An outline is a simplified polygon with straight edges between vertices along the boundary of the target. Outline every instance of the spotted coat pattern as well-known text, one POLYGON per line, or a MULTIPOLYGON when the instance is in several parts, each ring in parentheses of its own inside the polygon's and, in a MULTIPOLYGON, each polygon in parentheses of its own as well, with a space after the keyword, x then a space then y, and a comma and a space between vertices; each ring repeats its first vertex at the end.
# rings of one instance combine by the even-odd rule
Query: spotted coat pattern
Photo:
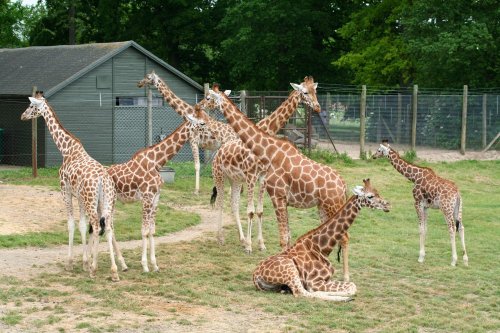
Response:
POLYGON ((29 120, 42 116, 55 143, 64 158, 59 171, 61 193, 65 204, 68 216, 69 246, 67 263, 66 268, 70 271, 73 267, 73 245, 75 225, 73 212, 72 197, 76 196, 80 210, 79 230, 84 248, 83 255, 83 266, 85 270, 90 269, 90 277, 96 277, 99 236, 103 231, 101 223, 105 226, 111 261, 111 272, 113 281, 119 280, 114 254, 115 250, 123 270, 128 269, 115 240, 113 228, 113 216, 116 197, 113 181, 107 173, 105 168, 88 154, 79 140, 62 126, 54 111, 40 93, 34 98, 30 98, 31 103, 21 116, 21 120, 29 120), (87 216, 93 232, 89 239, 89 245, 86 244, 87 223, 86 218, 87 216), (89 266, 88 262, 89 255, 92 260, 89 266), (88 255, 88 246, 92 250, 88 255))
POLYGON ((160 195, 161 186, 163 182, 160 172, 161 167, 168 161, 175 156, 189 138, 190 128, 190 122, 184 122, 175 131, 155 145, 137 151, 129 161, 123 163, 110 166, 107 171, 114 181, 118 197, 122 201, 127 202, 138 201, 142 201, 142 226, 141 231, 143 248, 141 261, 144 272, 149 272, 147 257, 148 240, 149 238, 150 255, 150 259, 154 272, 159 270, 156 262, 154 241, 155 227, 155 221, 160 195))
POLYGON ((375 209, 380 209, 388 212, 390 208, 389 203, 382 199, 377 192, 371 185, 369 179, 364 179, 364 187, 359 186, 354 189, 355 194, 329 219, 316 228, 301 236, 292 247, 268 258, 260 263, 253 273, 254 284, 258 290, 269 291, 280 291, 290 289, 294 296, 314 297, 327 300, 342 301, 349 300, 356 292, 356 285, 351 282, 332 280, 334 269, 328 257, 337 243, 342 240, 344 235, 352 224, 363 206, 375 209))
MULTIPOLYGON (((215 150, 222 144, 216 140, 216 134, 220 137, 229 138, 232 134, 234 137, 234 132, 230 126, 221 122, 217 122, 218 124, 213 126, 219 133, 210 132, 206 127, 202 128, 191 125, 189 133, 189 140, 195 166, 195 194, 199 194, 200 168, 199 147, 208 150, 215 150)), ((189 115, 193 116, 195 112, 193 106, 187 103, 177 96, 154 71, 146 75, 142 80, 138 82, 138 87, 143 87, 147 85, 154 85, 162 95, 167 103, 180 115, 185 118, 189 115)))
MULTIPOLYGON (((262 231, 264 184, 263 184, 266 171, 266 167, 237 136, 237 140, 231 140, 221 146, 215 155, 212 165, 212 173, 217 191, 215 206, 219 213, 219 229, 218 238, 219 242, 224 242, 222 231, 222 214, 224 195, 224 183, 226 178, 231 182, 231 207, 239 232, 240 240, 248 253, 252 251, 252 228, 254 217, 257 216, 258 234, 257 239, 260 250, 265 250, 265 246, 262 231), (245 237, 242 228, 239 215, 239 205, 241 189, 243 182, 247 187, 247 236, 245 237), (255 183, 259 183, 259 187, 256 210, 254 200, 255 183)), ((287 122, 290 117, 295 111, 301 101, 310 105, 317 103, 316 90, 317 85, 312 77, 306 77, 301 84, 291 84, 294 89, 289 96, 274 112, 257 123, 257 127, 268 134, 274 136, 287 122)), ((210 127, 209 121, 204 122, 210 127)))
POLYGON ((413 192, 414 204, 418 217, 419 223, 420 243, 419 262, 424 262, 425 254, 425 241, 427 230, 427 212, 428 208, 440 209, 444 216, 448 227, 450 238, 452 253, 452 258, 451 265, 455 267, 457 260, 457 256, 455 240, 456 231, 458 231, 462 245, 464 265, 468 265, 468 258, 465 247, 464 228, 462 221, 462 200, 457 186, 452 182, 439 176, 430 168, 416 166, 402 159, 396 151, 390 147, 390 146, 385 140, 373 156, 373 158, 387 157, 396 170, 408 179, 414 183, 413 192))
MULTIPOLYGON (((277 218, 280 236, 280 244, 282 248, 290 247, 290 232, 288 222, 288 214, 287 207, 292 206, 298 208, 310 208, 316 206, 319 211, 321 221, 325 223, 343 205, 346 199, 346 183, 335 170, 312 160, 303 155, 293 144, 286 140, 282 140, 271 136, 262 131, 245 116, 228 97, 216 89, 211 91, 201 103, 204 108, 221 108, 228 122, 239 136, 242 141, 259 159, 267 168, 265 179, 267 193, 271 198, 277 218)), ((344 260, 344 279, 349 280, 347 260, 344 260)), ((320 109, 319 102, 311 106, 317 113, 320 109)), ((347 257, 347 250, 344 250, 344 259, 347 257)))

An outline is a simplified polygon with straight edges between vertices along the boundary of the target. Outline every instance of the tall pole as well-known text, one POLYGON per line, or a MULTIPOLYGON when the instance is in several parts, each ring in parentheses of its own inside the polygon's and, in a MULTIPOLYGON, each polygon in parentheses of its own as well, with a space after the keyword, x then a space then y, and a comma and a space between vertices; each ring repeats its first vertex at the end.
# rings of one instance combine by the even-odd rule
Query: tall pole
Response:
POLYGON ((468 93, 468 86, 464 84, 463 90, 463 94, 462 115, 461 135, 461 139, 460 152, 463 156, 465 154, 466 144, 466 131, 467 113, 468 93))
POLYGON ((412 104, 412 122, 411 143, 411 150, 416 151, 416 141, 417 125, 417 121, 418 93, 418 85, 414 85, 413 87, 412 104))
POLYGON ((150 85, 146 85, 147 93, 147 101, 148 121, 148 146, 151 146, 153 141, 153 133, 152 114, 152 89, 148 86, 150 85))
POLYGON ((482 148, 485 148, 487 144, 487 94, 483 94, 482 109, 482 148))
MULTIPOLYGON (((32 175, 35 179, 37 176, 37 118, 33 118, 31 123, 32 127, 32 175)), ((32 97, 36 97, 37 87, 33 86, 32 91, 32 97)))
POLYGON ((366 104, 366 85, 362 85, 362 88, 360 104, 360 158, 363 159, 366 157, 365 154, 365 136, 366 104))

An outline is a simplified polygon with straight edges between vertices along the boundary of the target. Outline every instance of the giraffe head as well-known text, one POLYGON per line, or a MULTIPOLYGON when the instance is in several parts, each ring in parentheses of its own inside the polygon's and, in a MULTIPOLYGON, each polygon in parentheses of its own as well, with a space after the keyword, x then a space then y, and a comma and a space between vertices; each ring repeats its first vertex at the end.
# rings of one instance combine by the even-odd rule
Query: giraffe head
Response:
POLYGON ((320 105, 317 99, 316 90, 318 83, 315 83, 312 76, 307 76, 301 84, 291 83, 290 84, 294 89, 300 93, 300 98, 302 102, 313 109, 314 111, 319 113, 321 110, 320 105))
POLYGON ((199 110, 205 109, 203 110, 208 110, 221 109, 223 99, 225 98, 223 94, 227 96, 231 93, 231 90, 226 90, 222 93, 219 89, 219 85, 218 84, 214 84, 213 89, 210 89, 204 99, 198 103, 195 107, 195 111, 197 106, 199 110))
POLYGON ((145 77, 137 83, 137 86, 140 88, 144 87, 146 85, 153 85, 160 80, 159 79, 159 78, 153 70, 151 73, 145 75, 145 77))
POLYGON ((373 154, 372 158, 375 159, 383 157, 387 157, 389 155, 390 149, 391 149, 387 139, 384 139, 375 153, 376 154, 373 154))
POLYGON ((357 186, 353 189, 353 193, 357 196, 357 199, 361 207, 369 207, 369 208, 382 210, 385 212, 389 212, 391 207, 389 202, 385 201, 379 194, 377 190, 371 186, 370 179, 363 179, 364 186, 357 186))
POLYGON ((46 100, 43 96, 43 92, 41 91, 37 91, 35 97, 29 97, 30 102, 31 102, 29 107, 25 110, 21 116, 21 120, 28 120, 36 118, 42 115, 45 109, 46 104, 46 100))

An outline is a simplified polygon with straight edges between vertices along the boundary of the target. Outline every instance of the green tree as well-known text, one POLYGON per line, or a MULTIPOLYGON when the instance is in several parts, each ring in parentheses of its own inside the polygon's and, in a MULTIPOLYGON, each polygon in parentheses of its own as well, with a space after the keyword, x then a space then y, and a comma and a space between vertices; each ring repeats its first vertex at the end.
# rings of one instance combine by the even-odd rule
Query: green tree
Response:
MULTIPOLYGON (((338 71, 330 64, 330 59, 334 56, 341 39, 335 35, 335 29, 344 22, 335 20, 340 11, 339 7, 335 2, 310 0, 298 1, 278 1, 274 2, 263 0, 233 1, 223 0, 225 10, 219 10, 219 14, 224 13, 217 28, 214 39, 218 45, 213 45, 216 72, 212 74, 222 83, 237 89, 253 89, 257 90, 278 89, 287 89, 289 82, 300 80, 307 75, 313 75, 317 81, 331 81, 339 79, 338 71)), ((216 6, 221 6, 218 0, 216 6)))
POLYGON ((26 19, 29 19, 29 9, 23 6, 20 1, 16 1, 12 2, 7 0, 0 0, 0 47, 17 47, 26 46, 27 42, 25 34, 25 29, 26 19))
POLYGON ((343 38, 351 41, 349 50, 339 58, 334 60, 334 64, 342 68, 349 69, 353 74, 352 83, 372 85, 397 86, 404 86, 412 81, 414 70, 413 61, 409 53, 407 44, 402 34, 404 28, 401 21, 401 16, 407 5, 406 1, 396 0, 381 0, 377 1, 363 1, 363 6, 351 16, 350 21, 340 28, 340 33, 343 38))
POLYGON ((500 83, 500 70, 498 65, 500 61, 500 8, 497 1, 488 0, 480 1, 456 0, 452 1, 423 0, 413 2, 412 6, 408 6, 403 18, 405 29, 404 35, 417 68, 415 79, 420 85, 428 87, 460 87, 465 84, 478 87, 498 87, 500 83))

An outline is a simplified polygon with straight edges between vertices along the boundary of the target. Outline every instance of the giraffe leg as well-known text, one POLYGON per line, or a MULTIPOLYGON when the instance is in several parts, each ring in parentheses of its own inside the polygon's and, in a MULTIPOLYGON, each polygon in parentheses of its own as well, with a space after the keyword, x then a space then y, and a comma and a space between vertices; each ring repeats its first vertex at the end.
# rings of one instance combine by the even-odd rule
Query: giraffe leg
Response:
POLYGON ((247 180, 247 236, 245 242, 245 250, 248 254, 252 252, 252 234, 253 222, 255 215, 254 193, 255 187, 255 181, 253 177, 247 180))
POLYGON ((66 270, 71 271, 73 268, 73 249, 74 237, 75 225, 73 212, 72 199, 72 195, 70 190, 66 188, 65 184, 61 184, 61 192, 66 209, 68 218, 67 224, 68 228, 68 236, 69 234, 68 243, 68 254, 66 266, 66 270))
POLYGON ((220 245, 224 245, 223 224, 223 214, 224 198, 225 194, 224 187, 225 178, 222 172, 216 163, 216 159, 214 159, 212 167, 212 171, 213 179, 215 183, 217 194, 215 204, 215 208, 218 213, 218 223, 217 236, 217 240, 220 245))
POLYGON ((93 213, 90 217, 90 224, 92 227, 93 231, 89 238, 89 244, 91 245, 90 249, 91 257, 91 262, 89 266, 89 274, 91 278, 95 278, 97 270, 98 262, 97 264, 98 256, 99 236, 100 228, 98 219, 96 214, 93 213))
POLYGON ((150 234, 152 212, 154 204, 153 202, 154 200, 153 196, 148 193, 144 193, 142 201, 142 225, 141 229, 142 241, 142 251, 141 264, 143 268, 143 273, 148 273, 149 271, 147 255, 148 249, 148 241, 150 234))
POLYGON ((461 197, 458 195, 455 206, 454 211, 454 215, 455 221, 458 226, 458 231, 461 242, 461 244, 463 251, 463 261, 465 266, 468 266, 468 257, 467 255, 465 243, 464 226, 462 222, 462 204, 461 197))
POLYGON ((346 233, 344 233, 342 239, 340 240, 339 245, 341 248, 342 254, 343 274, 343 279, 345 282, 349 282, 350 280, 349 268, 348 261, 348 254, 349 246, 348 248, 349 239, 349 235, 346 231, 346 233))
POLYGON ((238 230, 240 243, 244 246, 245 244, 245 238, 242 227, 239 210, 239 206, 241 193, 242 184, 232 180, 231 185, 231 209, 234 217, 236 221, 236 223, 238 230))
POLYGON ((288 222, 287 202, 285 197, 279 197, 274 196, 272 199, 273 204, 278 223, 279 230, 280 236, 280 245, 282 249, 289 248, 290 246, 290 241, 291 237, 288 222))
POLYGON ((111 266, 111 277, 112 281, 116 282, 120 280, 119 278, 117 266, 115 260, 114 250, 114 246, 113 242, 114 236, 113 223, 112 218, 109 214, 106 218, 106 234, 110 256, 111 266))
POLYGON ((262 176, 262 180, 259 181, 259 185, 258 200, 257 205, 256 212, 258 223, 258 236, 259 250, 264 251, 266 250, 262 231, 263 223, 263 204, 264 194, 265 188, 264 179, 262 176))
POLYGON ((160 195, 159 191, 155 196, 153 203, 152 214, 151 219, 149 236, 150 240, 150 260, 153 267, 153 272, 158 272, 159 268, 157 264, 155 252, 155 242, 154 238, 155 232, 155 226, 156 214, 160 196, 160 195))
POLYGON ((343 301, 349 301, 353 299, 350 297, 355 295, 357 291, 357 288, 355 284, 351 282, 330 280, 326 281, 319 279, 312 281, 307 283, 312 293, 321 296, 328 296, 334 298, 330 300, 343 301))
POLYGON ((419 224, 420 244, 420 248, 418 262, 423 263, 425 258, 425 241, 427 229, 427 208, 426 208, 419 202, 415 202, 415 206, 419 220, 419 224))
POLYGON ((83 265, 83 270, 86 271, 88 270, 88 264, 89 266, 88 257, 88 248, 86 236, 87 234, 87 224, 85 212, 85 207, 83 203, 80 199, 79 202, 80 217, 79 224, 79 229, 81 237, 81 240, 83 248, 83 259, 82 257, 83 265))
POLYGON ((451 266, 456 266, 457 258, 458 258, 456 248, 456 234, 455 230, 456 228, 452 214, 446 214, 445 212, 445 219, 447 224, 450 237, 451 248, 452 256, 451 266))
POLYGON ((195 187, 194 194, 198 195, 199 194, 200 182, 200 167, 199 148, 197 144, 198 143, 192 142, 195 140, 190 140, 190 144, 192 152, 195 170, 195 187))

